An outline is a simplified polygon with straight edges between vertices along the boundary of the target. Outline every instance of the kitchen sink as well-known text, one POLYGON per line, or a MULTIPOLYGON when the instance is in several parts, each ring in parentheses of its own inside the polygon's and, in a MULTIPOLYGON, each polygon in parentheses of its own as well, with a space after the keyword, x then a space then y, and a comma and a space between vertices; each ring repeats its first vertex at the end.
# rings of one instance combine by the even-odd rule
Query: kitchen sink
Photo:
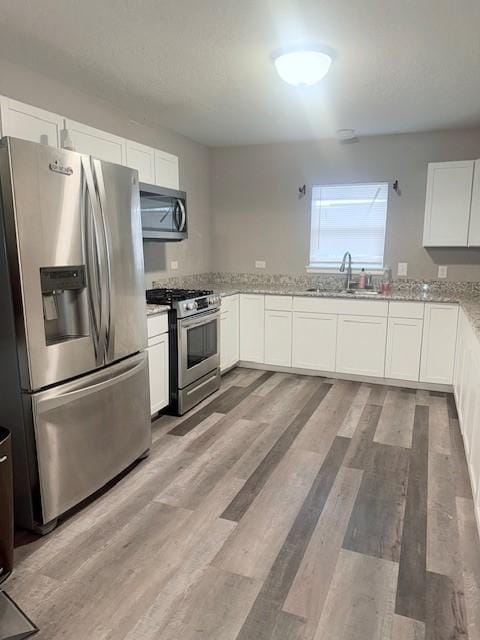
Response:
POLYGON ((306 292, 314 292, 325 295, 325 296, 339 294, 349 294, 359 296, 370 297, 374 297, 381 293, 375 290, 359 289, 347 289, 336 291, 329 291, 321 289, 315 288, 309 288, 306 292))

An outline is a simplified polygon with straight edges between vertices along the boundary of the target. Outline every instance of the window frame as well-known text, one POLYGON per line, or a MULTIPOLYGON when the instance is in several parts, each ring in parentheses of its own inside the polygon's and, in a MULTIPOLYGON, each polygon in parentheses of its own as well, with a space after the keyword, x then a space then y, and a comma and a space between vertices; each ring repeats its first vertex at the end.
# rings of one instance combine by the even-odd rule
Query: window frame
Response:
POLYGON ((369 267, 362 263, 362 266, 356 267, 352 257, 352 273, 361 273, 362 270, 366 270, 372 274, 383 274, 385 267, 385 256, 386 238, 388 215, 388 208, 390 196, 390 181, 386 180, 370 180, 372 181, 350 182, 316 183, 311 186, 310 193, 310 209, 309 244, 309 258, 308 263, 305 268, 307 273, 322 273, 331 274, 338 271, 341 261, 341 257, 336 265, 332 263, 331 267, 324 264, 316 263, 311 261, 311 253, 313 218, 313 194, 315 188, 330 187, 334 187, 372 185, 387 185, 387 205, 385 215, 384 236, 383 245, 382 266, 377 265, 369 267))

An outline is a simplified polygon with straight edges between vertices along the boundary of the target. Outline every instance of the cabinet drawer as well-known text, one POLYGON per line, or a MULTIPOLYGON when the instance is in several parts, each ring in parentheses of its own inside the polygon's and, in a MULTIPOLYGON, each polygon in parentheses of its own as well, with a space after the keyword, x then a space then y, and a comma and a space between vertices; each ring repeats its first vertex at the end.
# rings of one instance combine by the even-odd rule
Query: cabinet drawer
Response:
POLYGON ((297 297, 293 297, 292 311, 318 313, 338 313, 338 304, 339 300, 334 298, 297 297))
POLYGON ((393 301, 389 303, 389 316, 397 318, 423 319, 424 315, 424 306, 425 306, 423 302, 413 302, 393 301))
POLYGON ((265 295, 265 309, 267 310, 292 311, 292 296, 281 296, 265 295))
POLYGON ((368 316, 387 317, 388 313, 388 301, 368 300, 351 300, 339 299, 337 302, 338 313, 345 315, 368 316))
POLYGON ((164 333, 168 332, 168 313, 165 313, 157 315, 151 316, 147 318, 147 326, 148 338, 149 340, 154 337, 164 333))

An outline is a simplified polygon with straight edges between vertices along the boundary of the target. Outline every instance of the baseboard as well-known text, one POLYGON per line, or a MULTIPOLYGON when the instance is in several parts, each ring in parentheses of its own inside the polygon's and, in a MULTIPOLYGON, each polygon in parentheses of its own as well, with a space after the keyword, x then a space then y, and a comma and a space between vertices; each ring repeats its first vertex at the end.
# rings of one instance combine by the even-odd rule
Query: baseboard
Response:
POLYGON ((291 367, 287 367, 246 361, 239 361, 238 366, 247 368, 303 375, 323 377, 333 379, 345 380, 363 382, 380 385, 384 385, 422 390, 431 391, 438 391, 451 393, 453 390, 453 386, 449 385, 434 383, 427 383, 412 381, 349 374, 345 374, 328 371, 322 371, 291 367))

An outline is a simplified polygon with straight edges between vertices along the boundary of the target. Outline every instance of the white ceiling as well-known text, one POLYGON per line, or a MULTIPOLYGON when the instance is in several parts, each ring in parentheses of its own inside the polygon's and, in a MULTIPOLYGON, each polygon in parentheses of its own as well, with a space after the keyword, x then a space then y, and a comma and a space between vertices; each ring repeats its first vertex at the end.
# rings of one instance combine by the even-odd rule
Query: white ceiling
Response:
POLYGON ((359 135, 464 127, 480 124, 480 0, 23 0, 0 0, 0 56, 24 65, 113 103, 138 120, 156 123, 210 145, 246 144, 296 139, 332 137, 338 128, 354 128, 359 135), (284 84, 277 76, 269 55, 280 47, 310 41, 332 47, 338 55, 327 77, 316 87, 298 89, 284 84))

